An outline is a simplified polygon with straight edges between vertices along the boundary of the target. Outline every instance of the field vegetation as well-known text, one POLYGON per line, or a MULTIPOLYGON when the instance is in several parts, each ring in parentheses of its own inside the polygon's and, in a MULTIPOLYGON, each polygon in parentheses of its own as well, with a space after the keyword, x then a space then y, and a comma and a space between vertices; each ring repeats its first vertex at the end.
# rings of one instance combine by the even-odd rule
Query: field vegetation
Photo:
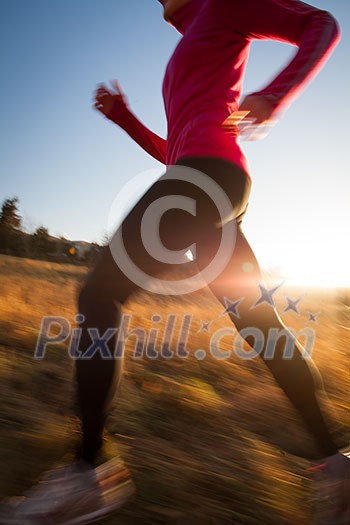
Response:
MULTIPOLYGON (((106 523, 110 525, 145 524, 166 524, 309 525, 312 521, 310 509, 310 480, 306 470, 310 462, 305 458, 317 455, 316 446, 290 405, 258 358, 242 361, 233 353, 231 359, 220 361, 209 356, 202 360, 195 359, 194 352, 198 349, 208 349, 212 330, 231 325, 230 320, 207 289, 189 295, 173 298, 140 292, 129 301, 124 311, 132 316, 132 327, 158 328, 160 342, 165 325, 151 320, 158 313, 164 321, 170 313, 178 315, 174 339, 175 343, 183 316, 190 313, 192 320, 187 346, 189 359, 134 359, 135 338, 128 339, 123 381, 108 422, 108 449, 117 447, 132 473, 138 491, 135 499, 106 523), (215 320, 208 333, 202 329, 201 321, 215 320)), ((0 256, 0 269, 1 451, 0 490, 3 497, 21 494, 35 482, 43 471, 71 454, 80 434, 74 407, 74 365, 67 352, 67 342, 49 346, 44 360, 35 360, 33 356, 42 318, 46 316, 61 316, 74 323, 76 294, 87 272, 86 267, 0 256)), ((336 415, 343 425, 335 430, 339 439, 346 443, 350 426, 349 322, 350 290, 289 289, 284 287, 276 295, 278 308, 288 326, 298 330, 310 325, 317 333, 313 356, 322 373, 336 415), (283 314, 286 295, 293 298, 301 296, 300 315, 290 312, 283 314), (316 324, 308 322, 308 312, 319 313, 316 324)), ((221 340, 224 351, 232 347, 232 337, 226 336, 221 340)))

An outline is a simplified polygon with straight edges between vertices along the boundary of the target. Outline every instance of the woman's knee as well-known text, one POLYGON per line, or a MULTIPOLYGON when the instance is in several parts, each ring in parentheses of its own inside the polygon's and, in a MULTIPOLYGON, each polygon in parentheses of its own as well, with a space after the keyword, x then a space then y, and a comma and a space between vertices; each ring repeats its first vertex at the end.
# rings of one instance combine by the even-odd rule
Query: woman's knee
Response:
POLYGON ((293 351, 292 358, 285 358, 281 352, 276 355, 273 359, 265 359, 264 356, 261 356, 265 364, 270 370, 278 382, 288 390, 292 390, 295 396, 299 396, 302 400, 308 392, 324 391, 323 381, 320 372, 311 358, 304 356, 302 350, 295 345, 293 351))
POLYGON ((95 317, 108 311, 115 308, 118 303, 118 296, 117 298, 111 286, 102 285, 99 280, 94 278, 92 274, 85 282, 79 292, 78 297, 78 307, 79 313, 83 314, 87 318, 92 312, 95 317))
POLYGON ((103 309, 106 304, 117 303, 123 303, 133 291, 133 285, 120 270, 111 255, 109 250, 105 250, 103 256, 97 265, 88 275, 78 294, 78 301, 79 311, 83 313, 94 304, 96 309, 99 304, 103 309))
POLYGON ((88 305, 92 303, 98 294, 98 290, 96 285, 89 279, 87 279, 82 286, 79 291, 78 296, 78 308, 80 313, 84 313, 86 310, 88 305))

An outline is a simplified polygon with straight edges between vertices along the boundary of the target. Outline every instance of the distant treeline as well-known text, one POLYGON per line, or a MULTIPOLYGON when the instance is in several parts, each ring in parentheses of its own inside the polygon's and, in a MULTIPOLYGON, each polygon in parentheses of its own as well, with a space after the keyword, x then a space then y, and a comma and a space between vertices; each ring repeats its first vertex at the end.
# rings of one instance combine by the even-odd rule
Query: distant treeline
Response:
POLYGON ((19 201, 17 197, 4 200, 1 207, 0 218, 0 253, 10 255, 61 262, 69 262, 79 264, 93 264, 100 252, 101 248, 98 244, 81 241, 70 241, 62 237, 55 237, 50 235, 47 228, 43 226, 38 227, 32 234, 27 233, 22 230, 22 217, 19 215, 18 206, 19 201))

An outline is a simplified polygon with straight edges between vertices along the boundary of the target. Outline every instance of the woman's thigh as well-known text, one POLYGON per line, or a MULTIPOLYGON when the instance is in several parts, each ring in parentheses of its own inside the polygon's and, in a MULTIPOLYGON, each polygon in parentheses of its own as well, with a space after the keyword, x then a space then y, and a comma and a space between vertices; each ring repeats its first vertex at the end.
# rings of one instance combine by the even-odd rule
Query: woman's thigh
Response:
POLYGON ((234 173, 223 172, 223 166, 218 162, 216 171, 213 159, 208 163, 201 159, 190 159, 188 171, 185 159, 180 167, 174 166, 144 194, 124 220, 103 252, 100 261, 90 275, 88 280, 103 293, 108 293, 121 302, 125 301, 133 292, 161 274, 189 263, 186 254, 191 247, 195 260, 198 253, 215 254, 220 245, 222 233, 221 223, 222 213, 218 208, 217 195, 213 195, 210 188, 203 188, 201 174, 205 180, 210 179, 219 189, 219 208, 221 203, 220 196, 227 195, 230 202, 232 215, 237 216, 243 213, 247 205, 248 187, 240 173, 236 180, 232 179, 231 190, 228 177, 235 177, 234 173), (193 170, 199 172, 197 177, 193 170))
MULTIPOLYGON (((241 223, 237 224, 235 245, 230 260, 224 269, 208 286, 217 298, 224 304, 226 298, 233 302, 241 300, 240 308, 248 312, 254 303, 259 299, 260 295, 259 283, 263 280, 261 269, 253 251, 246 238, 242 230, 241 223)), ((205 257, 200 262, 202 267, 206 262, 205 257)))

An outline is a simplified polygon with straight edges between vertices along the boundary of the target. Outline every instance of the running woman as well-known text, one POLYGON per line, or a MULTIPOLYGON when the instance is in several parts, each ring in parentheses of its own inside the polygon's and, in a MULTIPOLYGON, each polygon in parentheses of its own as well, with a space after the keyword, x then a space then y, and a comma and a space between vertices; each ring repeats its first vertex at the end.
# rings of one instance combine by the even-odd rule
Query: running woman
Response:
MULTIPOLYGON (((168 128, 167 141, 147 129, 129 109, 125 97, 117 86, 114 91, 103 85, 96 90, 96 109, 121 127, 148 153, 167 166, 167 172, 145 193, 126 218, 110 244, 122 232, 125 248, 133 263, 147 275, 157 277, 168 265, 151 256, 143 244, 140 232, 142 218, 151 204, 166 196, 184 196, 196 200, 196 217, 176 208, 165 214, 160 225, 161 240, 169 250, 180 250, 196 242, 196 264, 203 271, 217 251, 224 225, 227 221, 238 228, 234 251, 219 275, 207 283, 220 302, 226 306, 225 297, 239 298, 239 317, 233 312, 229 315, 239 331, 252 326, 261 330, 267 342, 268 330, 285 328, 276 310, 264 302, 253 308, 262 296, 256 282, 263 282, 259 265, 242 231, 242 221, 248 202, 251 186, 251 177, 248 162, 239 144, 237 126, 225 125, 236 110, 245 111, 259 126, 277 119, 279 112, 284 111, 325 63, 339 40, 339 30, 336 20, 328 13, 296 0, 163 0, 164 18, 183 35, 167 66, 163 87, 163 92, 168 128), (297 46, 298 50, 288 65, 261 91, 250 94, 240 103, 243 79, 251 42, 257 39, 277 40, 297 46), (202 172, 223 189, 230 202, 231 213, 222 219, 209 196, 202 191, 195 176, 202 172), (193 183, 170 177, 174 165, 193 173, 193 183)), ((121 505, 132 491, 125 469, 114 465, 106 467, 110 479, 117 479, 108 501, 105 496, 101 466, 96 466, 103 444, 103 432, 105 421, 121 375, 121 359, 103 360, 98 352, 90 359, 78 359, 76 364, 78 391, 82 428, 82 439, 78 462, 41 487, 34 489, 27 502, 18 507, 12 523, 82 524, 106 515, 121 505), (51 497, 58 489, 58 498, 51 497), (44 515, 48 521, 41 521, 44 515)), ((263 350, 260 355, 278 383, 301 416, 319 448, 320 468, 326 481, 326 495, 334 502, 324 523, 334 523, 335 513, 340 511, 339 523, 350 523, 349 492, 345 492, 345 484, 350 476, 350 459, 338 450, 319 404, 318 395, 323 392, 322 380, 311 359, 304 359, 302 346, 294 339, 293 359, 283 360, 284 342, 279 339, 273 359, 265 359, 263 350)), ((85 318, 80 345, 81 353, 87 352, 91 342, 89 327, 98 328, 100 335, 120 323, 122 305, 143 283, 135 283, 117 264, 118 260, 107 246, 99 263, 89 276, 79 296, 79 311, 85 318)), ((115 336, 108 339, 108 347, 113 355, 116 343, 115 336)), ((246 341, 252 345, 254 341, 248 336, 246 341)))

